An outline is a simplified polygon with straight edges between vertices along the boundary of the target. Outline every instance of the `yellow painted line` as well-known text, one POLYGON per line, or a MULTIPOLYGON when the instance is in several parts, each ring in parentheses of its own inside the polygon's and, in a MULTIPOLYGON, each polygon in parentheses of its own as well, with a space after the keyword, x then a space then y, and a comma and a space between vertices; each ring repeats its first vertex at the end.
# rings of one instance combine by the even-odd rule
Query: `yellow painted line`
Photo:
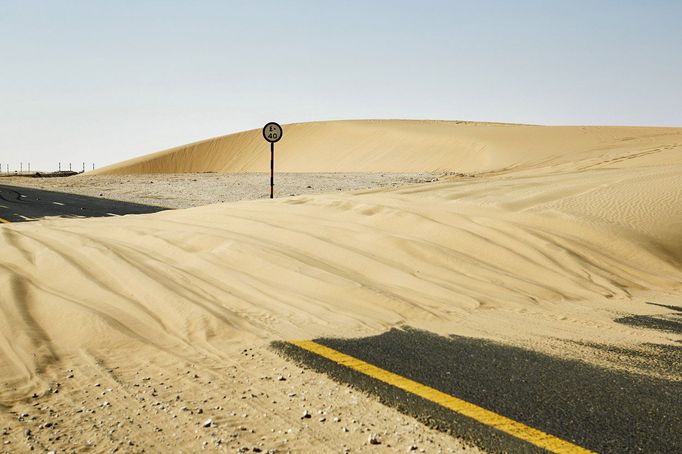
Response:
POLYGON ((344 366, 435 403, 441 406, 458 413, 517 438, 554 453, 593 453, 591 451, 536 429, 435 389, 396 374, 330 348, 309 340, 296 340, 288 342, 298 347, 316 354, 344 366))
POLYGON ((9 223, 11 222, 7 220, 0 217, 0 223, 9 223))

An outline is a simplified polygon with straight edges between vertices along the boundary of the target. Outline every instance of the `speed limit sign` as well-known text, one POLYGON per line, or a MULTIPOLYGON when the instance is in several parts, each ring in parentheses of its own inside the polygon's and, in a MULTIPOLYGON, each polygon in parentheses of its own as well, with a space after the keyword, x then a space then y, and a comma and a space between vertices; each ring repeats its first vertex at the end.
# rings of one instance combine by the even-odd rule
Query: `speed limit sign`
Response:
POLYGON ((264 137, 266 141, 270 143, 271 158, 270 169, 270 198, 272 199, 274 196, 274 144, 279 141, 282 137, 283 132, 281 127, 278 123, 272 122, 268 122, 264 127, 262 131, 264 137))
POLYGON ((271 123, 267 123, 263 129, 263 135, 266 141, 271 142, 269 143, 274 143, 280 140, 282 136, 282 128, 279 124, 274 122, 269 122, 271 123))

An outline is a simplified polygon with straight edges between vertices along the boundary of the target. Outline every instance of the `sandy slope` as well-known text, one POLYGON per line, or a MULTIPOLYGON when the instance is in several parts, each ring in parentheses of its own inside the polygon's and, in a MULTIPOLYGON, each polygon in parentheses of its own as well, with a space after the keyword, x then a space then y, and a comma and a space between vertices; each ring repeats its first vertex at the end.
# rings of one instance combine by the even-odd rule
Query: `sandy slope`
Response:
MULTIPOLYGON (((619 314, 666 312, 644 301, 681 305, 682 279, 682 129, 637 128, 562 128, 434 123, 428 126, 442 135, 443 143, 462 142, 456 154, 464 163, 466 142, 471 148, 466 170, 497 172, 473 177, 453 176, 437 182, 392 189, 304 196, 272 201, 249 201, 113 219, 55 220, 0 227, 0 299, 0 401, 7 405, 48 388, 68 363, 83 368, 83 356, 117 367, 125 362, 130 387, 134 370, 164 362, 166 370, 179 370, 188 363, 207 371, 233 362, 245 346, 265 347, 270 340, 335 335, 354 336, 407 324, 440 332, 502 339, 547 350, 567 347, 560 340, 627 345, 681 341, 675 334, 633 328, 612 322, 619 314), (451 128, 489 132, 499 140, 482 151, 473 139, 446 137, 451 128)), ((443 167, 443 149, 420 147, 419 159, 397 159, 392 170, 443 167)), ((171 152, 155 170, 168 170, 190 155, 188 149, 171 152)), ((221 161, 216 170, 258 168, 248 156, 235 161, 221 161)), ((387 150, 399 153, 388 133, 401 124, 393 122, 375 142, 388 141, 387 150)), ((317 125, 290 127, 290 138, 305 134, 317 125)), ((371 135, 360 122, 326 126, 345 128, 358 124, 362 134, 371 135)), ((292 157, 287 169, 310 170, 292 157)), ((257 141, 246 133, 221 140, 257 141)), ((373 170, 382 163, 371 158, 364 164, 373 170)), ((152 171, 141 159, 136 168, 152 171)), ((561 355, 578 356, 582 353, 564 350, 561 355)), ((204 144, 193 149, 204 157, 204 144)))
MULTIPOLYGON (((544 166, 550 163, 571 163, 582 159, 611 160, 613 152, 619 153, 628 150, 644 153, 651 151, 659 144, 671 144, 680 133, 677 128, 599 127, 558 127, 451 121, 374 121, 337 121, 284 125, 284 136, 276 146, 276 165, 279 172, 414 172, 451 171, 471 173, 523 167, 544 166)), ((251 130, 185 145, 98 169, 90 174, 178 173, 186 172, 269 172, 269 146, 262 137, 260 130, 251 130)))

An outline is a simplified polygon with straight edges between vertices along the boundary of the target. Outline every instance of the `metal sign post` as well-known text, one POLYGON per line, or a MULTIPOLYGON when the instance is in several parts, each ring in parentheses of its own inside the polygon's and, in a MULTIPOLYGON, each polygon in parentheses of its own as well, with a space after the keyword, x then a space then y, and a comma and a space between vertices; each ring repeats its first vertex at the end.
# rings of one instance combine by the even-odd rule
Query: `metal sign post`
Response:
POLYGON ((270 143, 271 154, 270 171, 271 169, 270 182, 270 198, 272 199, 274 196, 274 144, 281 139, 282 135, 282 128, 279 124, 274 122, 270 122, 265 125, 262 132, 264 139, 270 143))

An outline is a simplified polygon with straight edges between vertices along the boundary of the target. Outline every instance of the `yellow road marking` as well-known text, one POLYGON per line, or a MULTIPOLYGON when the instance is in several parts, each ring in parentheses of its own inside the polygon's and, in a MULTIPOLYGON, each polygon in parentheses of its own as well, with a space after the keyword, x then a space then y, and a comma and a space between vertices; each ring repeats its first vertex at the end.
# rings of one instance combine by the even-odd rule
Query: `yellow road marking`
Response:
POLYGON ((312 341, 306 340, 294 340, 289 343, 388 384, 411 393, 515 437, 554 453, 593 453, 586 449, 488 410, 386 370, 312 341))
POLYGON ((9 223, 11 222, 7 220, 0 217, 0 223, 9 223))

